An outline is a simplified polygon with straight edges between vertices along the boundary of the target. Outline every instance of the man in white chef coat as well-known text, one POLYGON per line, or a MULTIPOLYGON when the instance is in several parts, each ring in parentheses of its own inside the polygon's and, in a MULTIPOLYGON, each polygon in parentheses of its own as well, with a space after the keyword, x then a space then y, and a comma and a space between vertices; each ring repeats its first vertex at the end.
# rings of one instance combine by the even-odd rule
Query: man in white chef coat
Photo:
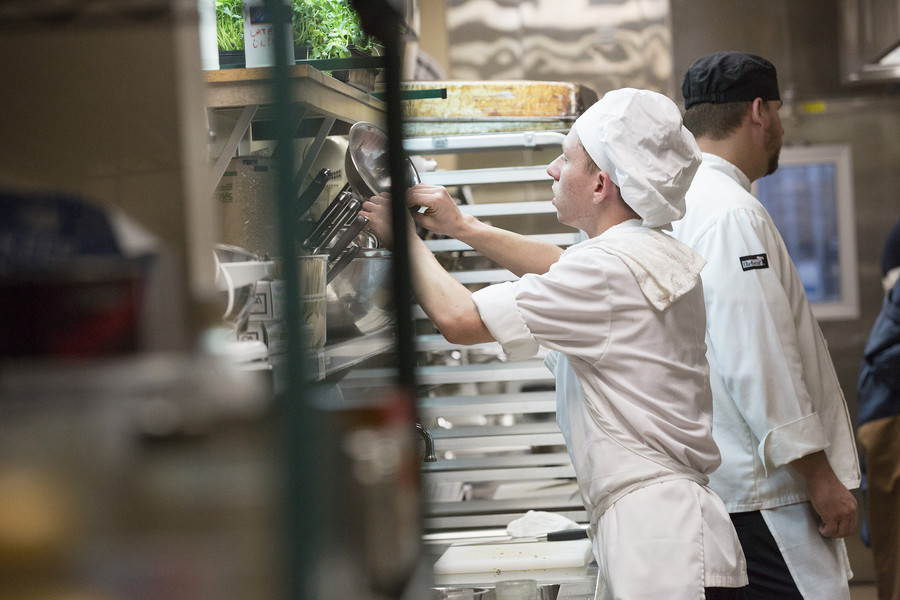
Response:
MULTIPOLYGON (((548 167, 559 221, 585 231, 590 239, 562 250, 485 224, 461 213, 442 186, 417 185, 411 188, 405 201, 428 209, 414 220, 435 233, 457 237, 522 277, 517 281, 493 285, 472 293, 447 273, 419 238, 410 232, 410 257, 414 288, 419 303, 448 341, 469 344, 497 340, 511 360, 533 357, 541 344, 551 350, 547 362, 557 379, 557 418, 576 471, 581 497, 590 516, 594 554, 599 566, 597 599, 654 599, 741 598, 747 579, 739 541, 722 502, 707 486, 708 476, 719 464, 719 453, 711 434, 712 404, 705 353, 705 316, 699 273, 704 261, 685 245, 658 230, 683 215, 683 197, 701 158, 693 136, 683 127, 679 108, 665 96, 645 90, 624 89, 610 92, 578 118, 563 144, 563 154, 548 167)), ((362 207, 382 241, 390 238, 388 200, 374 196, 362 207)))
POLYGON ((714 435, 722 454, 722 464, 710 477, 710 485, 727 505, 746 554, 753 598, 825 600, 848 599, 851 572, 843 539, 856 530, 857 504, 849 489, 859 486, 860 473, 850 416, 822 334, 812 312, 803 287, 782 239, 765 208, 751 195, 751 182, 776 170, 784 131, 779 115, 780 99, 775 67, 764 58, 741 52, 721 52, 698 59, 685 74, 682 85, 686 109, 684 120, 703 152, 703 161, 686 196, 687 216, 673 224, 673 234, 708 260, 702 276, 707 312, 707 348, 714 401, 714 435))

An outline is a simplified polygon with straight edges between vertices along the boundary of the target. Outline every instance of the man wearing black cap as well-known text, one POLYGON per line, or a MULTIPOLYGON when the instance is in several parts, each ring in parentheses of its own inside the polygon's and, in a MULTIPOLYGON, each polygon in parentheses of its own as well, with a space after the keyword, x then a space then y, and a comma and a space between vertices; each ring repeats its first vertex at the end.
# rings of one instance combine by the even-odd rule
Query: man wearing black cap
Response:
POLYGON ((852 576, 843 539, 857 528, 857 504, 849 489, 859 486, 859 468, 850 416, 823 338, 784 243, 768 213, 751 193, 751 182, 776 170, 784 131, 778 112, 781 104, 775 67, 762 57, 740 52, 721 52, 698 59, 684 75, 685 126, 693 132, 704 157, 686 198, 686 217, 672 224, 675 237, 692 247, 709 262, 701 273, 707 310, 707 349, 714 400, 714 436, 724 457, 721 467, 710 476, 710 485, 726 503, 745 552, 753 598, 826 600, 849 599, 848 579, 852 576))

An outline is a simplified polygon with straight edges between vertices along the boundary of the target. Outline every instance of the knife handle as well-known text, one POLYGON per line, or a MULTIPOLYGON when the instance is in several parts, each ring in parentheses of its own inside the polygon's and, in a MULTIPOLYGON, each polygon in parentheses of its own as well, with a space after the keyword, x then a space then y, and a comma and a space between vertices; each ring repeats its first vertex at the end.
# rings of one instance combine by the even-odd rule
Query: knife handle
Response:
POLYGON ((327 273, 326 280, 326 284, 329 284, 356 256, 360 251, 360 247, 353 242, 347 249, 343 251, 336 261, 331 265, 327 273))
POLYGON ((562 541, 582 539, 587 539, 587 529, 581 528, 564 530, 547 533, 547 541, 562 541))
POLYGON ((303 217, 312 206, 327 184, 332 174, 331 170, 326 168, 322 168, 313 180, 295 200, 291 209, 290 214, 299 219, 303 217))
POLYGON ((358 215, 347 227, 345 231, 341 233, 337 240, 333 245, 329 252, 328 262, 336 260, 339 256, 353 240, 357 237, 370 221, 368 217, 358 215))
POLYGON ((322 238, 338 216, 340 212, 353 197, 349 192, 341 191, 336 196, 321 215, 312 233, 307 236, 301 245, 305 248, 310 250, 316 247, 320 243, 322 238))

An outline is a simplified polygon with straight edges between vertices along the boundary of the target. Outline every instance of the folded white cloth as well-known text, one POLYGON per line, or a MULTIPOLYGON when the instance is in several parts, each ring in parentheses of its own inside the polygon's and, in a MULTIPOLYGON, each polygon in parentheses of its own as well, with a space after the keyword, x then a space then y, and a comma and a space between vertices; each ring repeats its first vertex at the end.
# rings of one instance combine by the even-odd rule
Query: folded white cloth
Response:
POLYGON ((507 525, 506 533, 513 537, 535 537, 562 530, 578 528, 579 524, 559 514, 540 511, 529 510, 525 515, 512 521, 507 525))
POLYGON ((689 247, 661 231, 642 226, 634 219, 612 227, 600 235, 570 247, 565 252, 573 252, 589 247, 598 247, 622 259, 635 276, 645 296, 657 310, 664 310, 699 283, 699 273, 707 262, 689 247))

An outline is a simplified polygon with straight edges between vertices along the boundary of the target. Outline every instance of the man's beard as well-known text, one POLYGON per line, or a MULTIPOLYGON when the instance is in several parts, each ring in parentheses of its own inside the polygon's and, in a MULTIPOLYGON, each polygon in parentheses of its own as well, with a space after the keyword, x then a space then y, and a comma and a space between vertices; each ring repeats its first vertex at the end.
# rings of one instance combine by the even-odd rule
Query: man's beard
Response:
POLYGON ((770 155, 769 160, 767 166, 767 170, 766 175, 770 175, 776 171, 779 165, 780 149, 777 149, 774 153, 770 155))
POLYGON ((780 151, 782 147, 782 141, 781 136, 775 133, 774 127, 773 127, 766 130, 766 135, 765 146, 770 152, 768 159, 766 175, 770 175, 776 171, 779 165, 780 151))

